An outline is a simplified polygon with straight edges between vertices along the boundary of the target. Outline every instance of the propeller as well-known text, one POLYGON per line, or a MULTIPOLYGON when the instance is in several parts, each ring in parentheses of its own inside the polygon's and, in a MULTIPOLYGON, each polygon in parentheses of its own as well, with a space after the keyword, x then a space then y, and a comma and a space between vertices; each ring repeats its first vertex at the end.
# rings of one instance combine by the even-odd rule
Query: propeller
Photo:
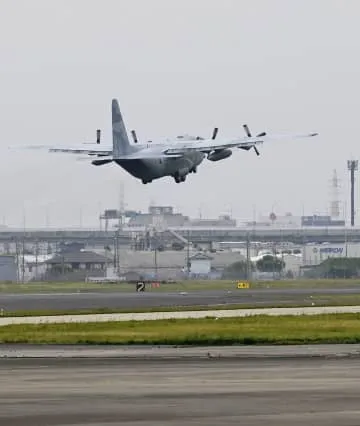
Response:
POLYGON ((131 133, 134 143, 138 143, 138 140, 135 130, 132 130, 131 133))
MULTIPOLYGON (((243 127, 248 138, 252 137, 252 135, 249 129, 247 124, 244 124, 243 127)), ((256 146, 254 144, 253 148, 257 156, 261 155, 260 154, 256 146)), ((266 136, 266 132, 262 132, 258 134, 257 133, 256 137, 261 137, 266 136)))
POLYGON ((213 131, 212 138, 212 140, 215 140, 216 137, 218 132, 218 128, 215 127, 213 131))
MULTIPOLYGON (((216 137, 218 132, 218 128, 214 128, 213 131, 211 139, 214 140, 215 140, 216 137)), ((195 140, 204 140, 204 138, 200 136, 196 136, 195 140)))
POLYGON ((96 134, 97 135, 96 139, 96 143, 99 144, 100 144, 101 134, 101 130, 99 129, 97 129, 96 134))

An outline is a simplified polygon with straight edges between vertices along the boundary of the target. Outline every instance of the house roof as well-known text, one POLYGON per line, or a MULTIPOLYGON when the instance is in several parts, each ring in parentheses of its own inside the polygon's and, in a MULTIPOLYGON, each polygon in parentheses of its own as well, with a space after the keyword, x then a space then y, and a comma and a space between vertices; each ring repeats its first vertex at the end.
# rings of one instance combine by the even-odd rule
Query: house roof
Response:
POLYGON ((84 263, 103 264, 112 260, 104 256, 94 252, 90 251, 77 251, 73 252, 59 254, 50 259, 45 262, 48 264, 53 264, 74 263, 84 263))
POLYGON ((54 256, 50 255, 37 255, 39 256, 33 255, 24 255, 24 262, 29 265, 35 264, 34 265, 38 264, 42 264, 47 263, 45 262, 53 257, 54 256))
POLYGON ((212 260, 213 258, 204 253, 196 253, 196 254, 190 257, 189 259, 192 260, 212 260))

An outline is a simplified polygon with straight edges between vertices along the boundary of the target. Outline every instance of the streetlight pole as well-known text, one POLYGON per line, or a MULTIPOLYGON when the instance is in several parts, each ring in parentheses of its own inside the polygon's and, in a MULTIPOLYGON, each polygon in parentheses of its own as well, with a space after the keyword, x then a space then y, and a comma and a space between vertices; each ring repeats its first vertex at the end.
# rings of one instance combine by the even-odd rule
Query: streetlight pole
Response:
POLYGON ((351 224, 352 228, 354 225, 355 213, 354 200, 355 196, 354 195, 355 177, 355 173, 358 169, 358 161, 356 160, 348 160, 347 165, 350 172, 351 193, 351 224))

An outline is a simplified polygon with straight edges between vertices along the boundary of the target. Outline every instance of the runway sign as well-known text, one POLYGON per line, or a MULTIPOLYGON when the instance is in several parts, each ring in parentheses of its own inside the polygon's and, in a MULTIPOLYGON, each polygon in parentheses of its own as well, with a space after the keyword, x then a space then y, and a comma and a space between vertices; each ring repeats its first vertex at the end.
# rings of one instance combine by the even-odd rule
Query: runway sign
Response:
POLYGON ((145 283, 143 282, 137 282, 136 287, 136 291, 139 292, 144 292, 145 290, 145 283))
POLYGON ((250 284, 247 282, 238 282, 237 284, 237 288, 240 289, 248 289, 250 288, 250 284))

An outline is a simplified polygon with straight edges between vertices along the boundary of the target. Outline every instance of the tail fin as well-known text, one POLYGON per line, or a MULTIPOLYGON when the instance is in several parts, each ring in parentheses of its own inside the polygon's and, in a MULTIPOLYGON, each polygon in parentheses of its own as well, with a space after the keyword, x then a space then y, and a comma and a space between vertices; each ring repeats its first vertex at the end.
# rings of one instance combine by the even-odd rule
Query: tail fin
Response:
POLYGON ((115 98, 112 101, 112 125, 113 147, 113 157, 115 158, 124 155, 128 154, 132 152, 131 148, 122 116, 120 110, 118 102, 115 98))

